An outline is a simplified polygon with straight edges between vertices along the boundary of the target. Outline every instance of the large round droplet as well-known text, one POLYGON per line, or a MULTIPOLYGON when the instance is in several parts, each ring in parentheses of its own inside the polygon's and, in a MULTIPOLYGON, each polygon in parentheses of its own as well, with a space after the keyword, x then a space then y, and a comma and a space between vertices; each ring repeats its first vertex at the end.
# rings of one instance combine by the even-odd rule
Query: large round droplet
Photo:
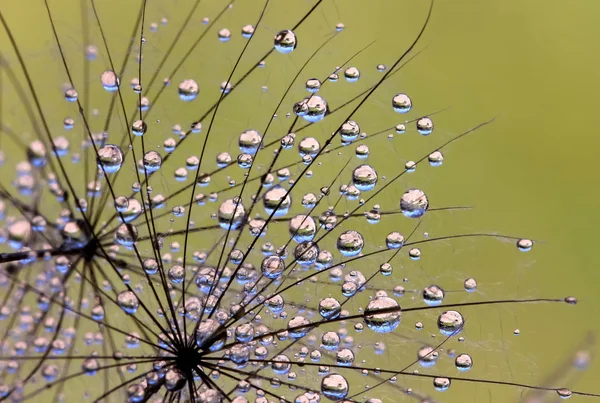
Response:
POLYGON ((123 163, 123 154, 121 150, 117 145, 112 144, 108 144, 98 150, 97 160, 97 164, 99 168, 104 170, 108 174, 117 172, 121 167, 123 163))
POLYGON ((292 238, 295 242, 311 241, 314 237, 316 233, 316 224, 314 220, 311 216, 301 215, 297 215, 291 219, 289 225, 289 231, 292 238))
POLYGON ((424 215, 428 208, 428 199, 425 193, 418 189, 413 188, 406 191, 401 198, 400 204, 400 208, 402 212, 406 217, 413 218, 418 218, 424 215))
POLYGON ((225 343, 227 335, 225 331, 219 333, 218 336, 215 336, 217 331, 220 327, 219 322, 213 319, 203 319, 198 325, 195 332, 195 339, 197 346, 203 350, 216 351, 220 349, 225 343))
POLYGON ((457 334, 461 332, 464 324, 464 320, 462 316, 458 311, 444 311, 438 318, 437 324, 440 331, 443 335, 448 336, 452 336, 457 334))
POLYGON ((143 161, 143 166, 147 173, 151 173, 156 171, 160 169, 162 162, 162 157, 158 152, 154 151, 149 151, 144 154, 143 161))
POLYGON ((137 296, 131 291, 124 291, 118 294, 117 299, 118 304, 124 312, 131 315, 135 314, 139 306, 139 302, 137 296))
POLYGON ((285 264, 282 258, 276 255, 275 255, 264 258, 261 264, 261 270, 264 276, 270 279, 276 279, 282 274, 285 269, 285 264))
POLYGON ((325 319, 335 319, 340 315, 341 311, 341 303, 334 298, 329 297, 320 301, 319 306, 319 314, 325 319))
POLYGON ((397 113, 405 114, 409 112, 412 106, 412 102, 409 96, 403 93, 399 93, 392 98, 392 104, 394 111, 399 112, 397 113))
POLYGON ((282 30, 275 35, 274 42, 274 46, 277 51, 284 54, 292 52, 296 48, 297 44, 297 39, 295 34, 290 30, 282 30))
POLYGON ((259 132, 255 130, 246 130, 240 134, 239 139, 239 148, 243 153, 252 154, 252 155, 256 153, 261 142, 262 138, 259 132))
POLYGON ((387 333, 391 332, 397 328, 401 319, 401 313, 399 304, 393 299, 386 296, 382 296, 371 300, 365 309, 364 314, 364 320, 368 327, 378 333, 387 333), (376 312, 384 310, 386 312, 378 313, 376 312))
POLYGON ((309 266, 315 263, 318 257, 320 252, 319 248, 317 244, 311 241, 305 241, 298 244, 294 250, 294 256, 298 264, 302 266, 309 266))
POLYGON ((321 97, 317 95, 313 95, 295 104, 293 109, 295 114, 301 117, 308 122, 315 123, 321 120, 329 113, 329 109, 326 100, 321 97))
POLYGON ((224 229, 230 229, 234 230, 239 228, 243 222, 246 213, 241 201, 237 196, 236 198, 230 199, 225 200, 220 206, 218 211, 218 215, 219 225, 224 229))
POLYGON ((353 230, 349 230, 344 232, 338 237, 337 244, 337 248, 340 253, 344 256, 348 257, 352 257, 356 256, 361 253, 364 246, 364 240, 362 236, 358 231, 353 230))
POLYGON ((325 397, 333 401, 339 401, 345 398, 348 394, 349 389, 349 385, 347 381, 343 376, 339 374, 334 373, 325 376, 322 380, 321 385, 321 391, 325 397))
POLYGON ((357 167, 353 172, 352 180, 357 189, 361 191, 367 191, 372 190, 375 186, 378 180, 378 176, 374 168, 366 164, 364 164, 357 167))
POLYGON ((181 100, 186 101, 190 101, 194 100, 197 96, 199 92, 199 87, 195 80, 190 79, 186 79, 179 84, 178 90, 179 96, 181 100))
POLYGON ((136 227, 132 225, 128 224, 121 224, 115 232, 114 238, 117 243, 123 246, 129 247, 133 245, 137 240, 138 233, 136 227))
POLYGON ((280 186, 276 186, 266 192, 263 198, 263 205, 266 213, 270 215, 273 214, 274 217, 279 217, 283 216, 287 214, 291 205, 291 198, 289 192, 284 188, 280 186))
POLYGON ((115 72, 111 70, 107 70, 102 73, 101 78, 102 85, 105 90, 109 92, 114 92, 118 90, 119 86, 119 79, 115 72))
POLYGON ((439 306, 442 302, 445 294, 443 289, 436 285, 429 285, 423 289, 422 296, 423 294, 423 299, 426 304, 430 306, 439 306))

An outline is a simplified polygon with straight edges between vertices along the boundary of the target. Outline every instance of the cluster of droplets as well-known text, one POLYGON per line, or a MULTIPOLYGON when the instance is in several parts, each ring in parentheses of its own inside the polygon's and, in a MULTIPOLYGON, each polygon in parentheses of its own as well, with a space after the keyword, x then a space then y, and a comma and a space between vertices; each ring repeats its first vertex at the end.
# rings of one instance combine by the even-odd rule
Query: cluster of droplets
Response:
MULTIPOLYGON (((358 394, 371 394, 366 402, 377 403, 381 384, 426 403, 430 398, 398 385, 397 376, 418 375, 413 365, 432 369, 440 358, 441 344, 427 345, 410 338, 413 363, 399 364, 381 354, 392 335, 403 337, 403 319, 419 309, 401 307, 401 297, 411 293, 424 309, 437 308, 437 331, 445 341, 457 337, 467 322, 460 311, 443 307, 446 290, 433 283, 420 290, 406 290, 395 267, 403 256, 419 261, 422 252, 412 238, 418 222, 431 208, 425 191, 411 187, 395 197, 394 205, 374 204, 372 209, 364 211, 390 183, 383 166, 373 159, 369 121, 360 124, 350 114, 329 137, 322 131, 297 138, 296 132, 324 122, 338 112, 319 94, 342 75, 349 84, 364 80, 370 75, 354 66, 337 67, 325 79, 310 78, 300 86, 309 94, 298 102, 287 102, 290 130, 277 136, 252 127, 235 134, 238 156, 225 150, 207 157, 202 148, 181 146, 190 137, 209 139, 212 124, 203 130, 202 119, 172 126, 173 137, 155 143, 153 121, 147 117, 157 100, 148 98, 139 77, 131 80, 136 109, 120 138, 117 131, 90 134, 82 143, 81 154, 75 155, 68 136, 54 136, 51 148, 38 138, 25 146, 25 159, 15 165, 14 188, 22 198, 15 198, 2 183, 0 209, 4 223, 0 239, 11 251, 4 254, 0 282, 7 295, 0 311, 0 319, 9 323, 1 345, 9 360, 0 361, 2 374, 16 374, 14 383, 0 383, 0 395, 17 401, 33 399, 44 389, 35 384, 26 388, 20 380, 40 376, 49 388, 69 388, 70 363, 78 357, 77 373, 100 378, 113 368, 126 381, 120 387, 104 386, 106 396, 122 388, 128 402, 143 402, 153 397, 177 397, 200 402, 247 402, 252 391, 259 403, 281 398, 283 385, 291 394, 282 401, 319 402, 323 397, 333 401, 353 401, 358 394), (313 172, 332 151, 357 143, 346 169, 313 172), (73 163, 88 164, 83 192, 59 168, 70 154, 73 163), (394 227, 415 228, 412 232, 364 230, 365 224, 378 225, 386 214, 394 227), (18 358, 31 355, 43 364, 28 377, 18 358), (357 372, 377 387, 351 387, 351 379, 357 372), (317 179, 310 191, 302 192, 294 187, 308 177, 317 179), (267 153, 274 157, 267 172, 256 162, 267 153), (227 170, 229 186, 219 190, 215 181, 227 170), (124 188, 117 177, 134 173, 136 179, 124 188), (163 184, 165 169, 172 169, 174 183, 163 184), (56 207, 51 215, 39 202, 43 195, 43 204, 56 207), (245 178, 238 184, 234 178, 236 168, 245 178), (34 298, 36 309, 25 304, 26 298, 34 298), (173 169, 172 158, 185 162, 173 169), (342 212, 341 201, 350 209, 342 212), (198 155, 183 155, 186 149, 198 155)), ((405 133, 410 122, 423 137, 434 133, 432 117, 423 116, 396 124, 380 133, 405 133)), ((272 49, 287 56, 299 46, 293 28, 276 32, 272 49)), ((116 98, 121 96, 120 71, 112 66, 99 74, 102 88, 116 98)), ((175 91, 186 104, 206 95, 196 80, 185 77, 175 91)), ((406 93, 393 94, 390 115, 410 113, 414 103, 406 93)), ((458 372, 471 371, 474 361, 469 353, 447 350, 458 372)), ((61 94, 67 102, 80 106, 82 95, 69 83, 61 94)), ((452 377, 430 376, 435 391, 449 390, 452 377)), ((220 84, 220 101, 237 93, 229 78, 220 84)), ((422 159, 437 168, 445 158, 438 149, 422 159)), ((251 41, 259 24, 242 26, 242 37, 251 41)), ((533 248, 532 240, 511 238, 524 253, 533 248)), ((466 278, 463 289, 472 294, 479 288, 475 278, 466 278)), ((225 27, 217 32, 219 42, 230 42, 233 33, 225 27)), ((96 60, 100 50, 94 46, 85 47, 87 61, 96 60)), ((400 174, 413 172, 422 160, 408 161, 400 174)), ((65 132, 71 133, 77 121, 67 116, 63 121, 65 132)), ((394 71, 381 63, 375 70, 385 74, 378 85, 394 71)), ((571 397, 570 389, 557 389, 560 398, 571 397)), ((150 23, 150 32, 159 32, 159 23, 150 23)), ((136 59, 141 64, 145 36, 136 59)), ((418 320, 414 327, 421 331, 425 326, 418 320)), ((263 59, 256 66, 267 67, 263 59)))

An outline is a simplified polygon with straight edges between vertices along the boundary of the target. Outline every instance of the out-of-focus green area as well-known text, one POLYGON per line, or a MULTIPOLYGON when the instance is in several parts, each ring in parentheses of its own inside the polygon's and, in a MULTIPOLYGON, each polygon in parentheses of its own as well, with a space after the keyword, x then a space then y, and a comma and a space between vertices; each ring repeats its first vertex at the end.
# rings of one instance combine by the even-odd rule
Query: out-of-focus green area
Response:
MULTIPOLYGON (((474 206, 474 210, 432 213, 424 225, 432 235, 489 232, 541 239, 528 255, 517 254, 515 247, 488 239, 461 241, 423 250, 423 260, 404 275, 421 287, 429 282, 448 284, 448 289, 460 289, 465 277, 476 277, 483 299, 578 296, 579 305, 520 305, 466 309, 465 350, 472 335, 481 351, 469 376, 537 384, 569 355, 587 332, 599 333, 597 288, 600 281, 595 235, 600 222, 596 156, 600 142, 593 125, 600 85, 597 68, 600 63, 600 46, 597 19, 600 3, 590 0, 559 2, 535 0, 437 0, 429 26, 414 51, 422 51, 362 109, 356 119, 367 134, 389 124, 391 96, 400 91, 412 95, 414 107, 411 117, 451 107, 433 118, 437 128, 431 136, 407 141, 398 135, 392 144, 384 137, 369 146, 381 172, 391 177, 410 159, 416 159, 451 137, 495 116, 494 123, 444 149, 445 162, 439 170, 425 167, 397 185, 399 194, 410 185, 425 189, 433 207, 474 206), (516 339, 512 333, 518 327, 522 334, 516 339)), ((326 3, 297 33, 300 46, 288 62, 278 54, 266 64, 272 71, 251 81, 255 89, 226 105, 217 119, 216 129, 223 140, 215 148, 234 148, 238 131, 250 125, 264 126, 274 105, 290 79, 340 20, 347 28, 316 59, 303 80, 313 75, 323 76, 371 41, 377 41, 355 60, 365 79, 377 79, 376 64, 391 65, 415 37, 426 15, 428 1, 340 0, 326 3), (267 93, 260 92, 261 84, 270 87, 267 93)), ((24 56, 53 130, 61 130, 64 112, 55 100, 66 80, 42 0, 5 0, 0 5, 24 56)), ((244 23, 254 23, 262 2, 243 0, 215 28, 228 27, 233 32, 231 43, 221 44, 213 33, 191 57, 177 77, 193 77, 214 97, 219 84, 226 79, 241 49, 239 31, 244 23)), ((96 1, 115 63, 121 63, 139 5, 117 0, 96 1)), ((48 1, 76 81, 82 78, 82 31, 78 1, 48 1)), ((272 10, 257 32, 258 38, 248 52, 248 63, 267 50, 274 32, 288 27, 312 3, 272 0, 272 10)), ((438 399, 445 402, 510 401, 516 398, 514 390, 473 384, 455 385, 438 399)), ((153 1, 148 1, 147 24, 167 16, 170 39, 192 5, 191 0, 153 1)), ((175 122, 187 122, 202 107, 167 103, 177 98, 172 93, 159 108, 163 134, 175 122)), ((172 67, 197 37, 203 16, 214 17, 221 4, 206 1, 206 12, 198 11, 193 20, 194 35, 185 32, 180 46, 166 62, 172 67)), ((2 120, 19 132, 30 131, 22 106, 12 92, 13 97, 3 99, 2 120)), ((167 29, 161 26, 157 34, 148 32, 144 58, 145 75, 154 70, 170 41, 153 37, 167 29)), ((594 363, 565 387, 599 393, 597 381, 600 365, 594 363)), ((0 34, 0 49, 10 68, 19 68, 5 34, 0 34)), ((364 227, 370 235, 396 228, 393 218, 382 222, 382 228, 364 227)), ((346 83, 339 82, 338 102, 357 92, 346 83)), ((427 380, 413 382, 414 387, 435 393, 427 380)), ((105 112, 108 95, 103 94, 97 106, 105 112)), ((97 47, 102 47, 95 25, 91 35, 97 47)), ((133 62, 123 82, 137 75, 133 62)), ((412 327, 416 319, 406 316, 402 325, 412 327)), ((99 87, 99 77, 92 76, 91 85, 99 87)), ((315 178, 328 172, 315 168, 315 178)), ((296 87, 297 99, 305 95, 296 87)))

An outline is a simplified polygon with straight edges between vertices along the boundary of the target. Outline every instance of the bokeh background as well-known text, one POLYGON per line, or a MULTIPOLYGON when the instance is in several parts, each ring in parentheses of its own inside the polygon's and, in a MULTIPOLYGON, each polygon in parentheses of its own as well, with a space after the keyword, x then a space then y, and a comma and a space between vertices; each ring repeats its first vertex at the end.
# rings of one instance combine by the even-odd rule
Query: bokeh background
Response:
MULTIPOLYGON (((600 332, 598 292, 599 272, 596 233, 600 221, 597 170, 598 137, 592 124, 596 115, 600 53, 597 24, 598 2, 590 0, 564 2, 533 0, 436 0, 430 25, 414 50, 421 51, 360 110, 356 120, 367 133, 395 124, 389 100, 396 92, 410 93, 415 106, 411 117, 450 107, 433 117, 437 129, 426 139, 413 132, 389 142, 385 136, 369 145, 382 173, 391 176, 403 168, 405 160, 416 159, 454 135, 495 117, 495 122, 444 149, 445 163, 440 169, 424 168, 395 185, 398 195, 409 185, 417 185, 428 193, 432 206, 474 206, 471 210, 433 213, 422 228, 436 235, 482 231, 541 239, 528 255, 518 253, 512 242, 472 239, 427 248, 419 265, 407 263, 405 275, 417 289, 433 281, 457 290, 468 275, 477 278, 482 299, 578 296, 579 305, 519 305, 467 309, 468 324, 464 336, 475 351, 473 377, 539 384, 557 369, 559 377, 550 384, 598 393, 599 363, 593 362, 587 371, 577 372, 564 363, 587 336, 600 332), (519 338, 512 335, 516 328, 522 330, 519 338)), ((359 49, 376 41, 352 62, 362 71, 361 90, 378 78, 375 66, 380 63, 391 65, 415 37, 427 14, 428 1, 340 0, 326 2, 297 33, 300 46, 287 60, 280 55, 268 61, 266 68, 248 79, 242 93, 222 108, 215 125, 215 149, 234 148, 237 132, 254 125, 263 127, 293 74, 341 21, 347 28, 313 61, 290 95, 300 100, 302 87, 305 78, 325 75, 359 49)), ((242 25, 256 21, 262 2, 244 0, 236 3, 187 61, 177 77, 196 78, 213 98, 182 106, 173 87, 157 107, 156 130, 167 134, 174 121, 188 122, 215 99, 219 84, 225 80, 244 43, 238 33, 242 25), (216 30, 225 27, 232 29, 232 41, 224 44, 216 39, 216 30)), ((61 86, 66 80, 42 0, 4 0, 0 7, 18 42, 53 130, 61 131, 62 119, 69 113, 61 100, 61 86)), ((170 21, 155 34, 148 31, 143 64, 145 74, 152 73, 192 4, 191 0, 148 1, 147 25, 165 16, 170 21)), ((83 80, 81 8, 78 1, 48 0, 76 83, 83 80)), ((98 0, 97 4, 115 62, 121 63, 139 7, 138 1, 98 0)), ((273 34, 295 22, 312 2, 273 0, 266 18, 241 65, 247 67, 268 48, 273 34)), ((520 389, 458 384, 438 399, 445 402, 518 401, 520 389)), ((205 0, 191 21, 194 34, 185 34, 179 47, 167 58, 165 72, 172 68, 197 37, 204 16, 213 17, 224 3, 205 0)), ((3 87, 2 121, 27 138, 31 129, 13 88, 3 87)), ((104 113, 109 96, 100 89, 98 74, 108 67, 102 55, 91 73, 92 106, 104 113)), ((327 100, 338 103, 358 91, 342 80, 327 100)), ((19 73, 16 58, 2 32, 0 48, 8 67, 19 73)), ((382 221, 382 228, 364 227, 369 234, 384 234, 401 224, 392 219, 382 221)), ((91 42, 101 48, 100 38, 88 9, 91 42)), ((434 394, 430 382, 413 380, 410 386, 434 394)), ((123 83, 136 75, 132 61, 123 83)), ((11 155, 10 140, 1 144, 4 152, 11 155)), ((328 174, 325 168, 314 168, 315 177, 328 174)), ((325 167, 340 167, 342 162, 331 159, 325 167)), ((411 328, 413 317, 402 322, 411 328)), ((285 125, 275 125, 278 136, 285 125)))

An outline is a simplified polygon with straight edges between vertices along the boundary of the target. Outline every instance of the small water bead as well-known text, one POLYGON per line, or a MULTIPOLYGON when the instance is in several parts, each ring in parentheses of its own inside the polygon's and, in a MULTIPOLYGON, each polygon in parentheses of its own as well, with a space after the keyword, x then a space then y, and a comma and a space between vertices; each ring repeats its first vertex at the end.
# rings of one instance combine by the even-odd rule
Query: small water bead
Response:
POLYGON ((412 102, 409 96, 403 93, 399 93, 394 96, 392 100, 392 104, 394 111, 399 113, 404 114, 408 113, 412 107, 412 102))
POLYGON ((430 154, 429 154, 428 158, 429 162, 432 167, 437 167, 442 165, 444 159, 443 155, 440 151, 436 151, 430 154))
POLYGON ((433 284, 428 286, 424 288, 422 293, 423 299, 426 304, 430 306, 438 306, 442 304, 445 294, 443 289, 437 285, 433 284))
POLYGON ((187 179, 188 173, 187 169, 183 167, 182 167, 175 169, 174 176, 175 180, 181 182, 185 181, 187 179))
POLYGON ((137 229, 135 226, 128 224, 121 224, 115 232, 114 237, 115 241, 119 244, 123 246, 129 247, 133 245, 137 240, 138 234, 137 229))
POLYGON ((97 161, 98 168, 102 169, 108 174, 117 172, 122 166, 124 157, 122 152, 120 148, 116 145, 112 144, 108 144, 98 150, 97 161))
POLYGON ((229 29, 225 28, 224 28, 218 31, 218 37, 221 42, 225 42, 229 41, 231 37, 231 33, 229 29))
POLYGON ((424 215, 427 210, 429 206, 427 197, 424 192, 418 189, 413 188, 406 191, 401 198, 400 204, 400 208, 402 212, 406 217, 413 218, 418 218, 424 215))
POLYGON ((340 401, 345 398, 348 394, 349 390, 349 386, 348 382, 345 377, 339 374, 334 373, 326 375, 322 380, 321 383, 321 391, 325 397, 333 401, 340 401))
POLYGON ((464 324, 464 320, 461 314, 456 311, 451 310, 443 312, 439 317, 437 321, 438 327, 443 336, 452 336, 457 334, 461 332, 464 324))
POLYGON ((143 111, 147 111, 148 110, 150 106, 150 102, 148 98, 144 96, 140 99, 142 100, 138 100, 137 106, 139 110, 143 111))
POLYGON ((92 376, 96 374, 100 366, 99 362, 96 358, 92 357, 91 357, 84 360, 81 367, 82 367, 83 374, 84 373, 89 376, 92 376))
POLYGON ((405 124, 398 124, 397 126, 396 124, 395 130, 397 134, 401 134, 405 133, 406 129, 406 128, 405 124))
POLYGON ((284 272, 285 268, 285 264, 282 258, 278 256, 275 255, 264 258, 261 264, 261 270, 264 276, 270 279, 275 279, 279 277, 284 272))
POLYGON ((193 124, 192 122, 190 129, 192 133, 196 134, 201 132, 202 128, 202 123, 200 122, 194 122, 193 124))
POLYGON ((530 239, 521 239, 517 241, 517 248, 522 252, 527 252, 531 250, 532 249, 533 243, 530 239))
POLYGON ((158 271, 158 262, 153 258, 148 258, 143 261, 142 266, 143 269, 147 274, 152 275, 157 273, 158 271))
POLYGON ((58 366, 54 365, 44 365, 41 372, 43 377, 47 382, 51 382, 55 380, 59 374, 60 370, 58 366))
POLYGON ((349 120, 343 124, 339 132, 342 141, 347 142, 351 142, 357 139, 360 133, 360 128, 358 124, 353 120, 349 120))
POLYGON ((370 151, 368 146, 364 144, 361 144, 357 146, 355 150, 355 153, 358 158, 363 159, 367 158, 369 155, 370 151))
POLYGON ((363 164, 354 169, 352 177, 353 184, 361 191, 369 191, 373 189, 377 183, 378 177, 377 173, 374 168, 367 164, 363 164))
POLYGON ((58 157, 62 157, 68 154, 70 142, 66 137, 60 136, 54 138, 54 151, 58 157))
POLYGON ((448 390, 451 384, 451 382, 449 378, 441 377, 437 377, 433 379, 433 383, 434 387, 437 391, 443 392, 448 390))
POLYGON ((387 296, 383 296, 372 299, 364 310, 364 320, 368 327, 378 333, 387 333, 391 332, 397 328, 401 319, 401 313, 399 304, 393 299, 387 296), (388 312, 380 313, 376 312, 381 310, 385 310, 388 312))
POLYGON ((274 46, 277 51, 284 54, 291 53, 297 46, 297 40, 296 36, 293 31, 289 30, 282 30, 277 33, 274 39, 274 46))
POLYGON ((43 142, 39 141, 40 140, 35 140, 30 143, 27 149, 27 157, 32 166, 40 168, 46 166, 47 162, 47 156, 46 147, 43 142))
POLYGON ((382 72, 386 70, 387 68, 388 67, 384 64, 378 64, 377 67, 376 67, 379 72, 382 72))
POLYGON ((557 389, 556 391, 558 395, 561 399, 568 399, 572 396, 572 392, 570 389, 564 388, 559 388, 561 389, 557 389))
POLYGON ((240 150, 244 153, 253 155, 257 152, 262 140, 262 137, 258 131, 254 130, 246 130, 240 134, 238 142, 240 150))
POLYGON ((245 218, 246 212, 240 198, 236 197, 237 198, 229 199, 225 200, 220 206, 218 211, 218 215, 219 225, 224 229, 230 229, 234 230, 239 228, 242 224, 245 218))
POLYGON ((70 102, 76 102, 78 99, 78 95, 77 91, 73 88, 72 87, 68 87, 64 92, 64 96, 67 101, 70 102))
POLYGON ((301 215, 297 215, 291 219, 289 223, 289 232, 293 240, 297 242, 310 241, 313 239, 316 233, 316 224, 314 220, 311 216, 301 215))
POLYGON ((65 130, 71 130, 74 126, 74 119, 68 117, 63 120, 63 125, 65 130))
POLYGON ((419 119, 418 119, 416 123, 417 130, 420 134, 425 136, 431 134, 433 130, 434 127, 433 122, 429 117, 423 117, 419 119))
POLYGON ((513 332, 514 335, 516 336, 520 335, 520 331, 519 329, 515 329, 513 332))
POLYGON ((334 298, 329 297, 321 300, 319 304, 319 314, 325 319, 334 319, 340 316, 341 310, 341 305, 339 301, 334 298))
POLYGON ((389 276, 392 274, 393 270, 393 268, 391 264, 387 262, 386 262, 380 265, 380 273, 385 276, 389 276))
POLYGON ((177 143, 173 138, 167 138, 163 143, 163 147, 165 151, 169 153, 174 151, 176 147, 177 143))
POLYGON ((255 30, 255 28, 251 25, 245 25, 244 27, 243 25, 241 32, 243 37, 247 39, 251 38, 255 30))
POLYGON ((192 79, 185 79, 179 84, 178 91, 179 96, 181 100, 186 101, 190 101, 194 100, 197 96, 199 92, 199 87, 197 83, 192 79))
POLYGON ((114 71, 110 70, 105 70, 101 75, 101 82, 104 89, 109 92, 113 92, 117 91, 119 87, 120 81, 117 75, 114 71))
POLYGON ((182 283, 185 277, 185 270, 183 266, 176 264, 172 266, 171 266, 168 271, 168 277, 170 281, 174 284, 178 284, 182 283))
POLYGON ((146 133, 147 129, 147 125, 144 121, 140 120, 136 120, 132 125, 132 129, 131 127, 132 133, 136 136, 142 136, 146 133))
POLYGON ((474 292, 477 288, 477 283, 475 279, 473 278, 469 278, 464 281, 464 287, 467 292, 474 292))
POLYGON ((96 59, 98 52, 98 51, 97 47, 93 45, 90 45, 86 47, 86 56, 87 60, 92 61, 96 59))
POLYGON ((131 291, 124 291, 119 293, 117 297, 117 302, 123 311, 131 315, 135 314, 139 306, 139 302, 137 296, 131 291))
POLYGON ((395 231, 390 233, 389 233, 386 238, 386 246, 390 249, 397 249, 401 248, 404 244, 405 240, 404 236, 400 233, 395 231))
POLYGON ((287 214, 291 206, 291 200, 290 193, 284 188, 280 186, 276 186, 271 189, 267 191, 263 197, 263 206, 267 214, 271 215, 271 214, 275 217, 279 217, 283 216, 287 214))
POLYGON ((175 392, 179 391, 183 389, 187 381, 185 375, 176 368, 170 368, 166 371, 164 384, 166 389, 170 392, 175 392))
POLYGON ((306 90, 311 93, 315 93, 319 91, 321 84, 320 80, 316 78, 313 78, 306 81, 306 90))
POLYGON ((473 364, 473 361, 470 355, 466 354, 459 354, 455 359, 455 365, 458 370, 462 372, 465 372, 471 369, 473 364))
POLYGON ((227 94, 231 91, 232 87, 232 85, 230 82, 226 81, 225 81, 220 84, 220 91, 225 94, 227 94))
POLYGON ((330 82, 337 82, 339 78, 338 74, 334 73, 330 74, 328 78, 330 82))
POLYGON ((350 82, 357 82, 360 77, 360 71, 355 67, 349 67, 344 71, 344 75, 347 81, 350 82))

